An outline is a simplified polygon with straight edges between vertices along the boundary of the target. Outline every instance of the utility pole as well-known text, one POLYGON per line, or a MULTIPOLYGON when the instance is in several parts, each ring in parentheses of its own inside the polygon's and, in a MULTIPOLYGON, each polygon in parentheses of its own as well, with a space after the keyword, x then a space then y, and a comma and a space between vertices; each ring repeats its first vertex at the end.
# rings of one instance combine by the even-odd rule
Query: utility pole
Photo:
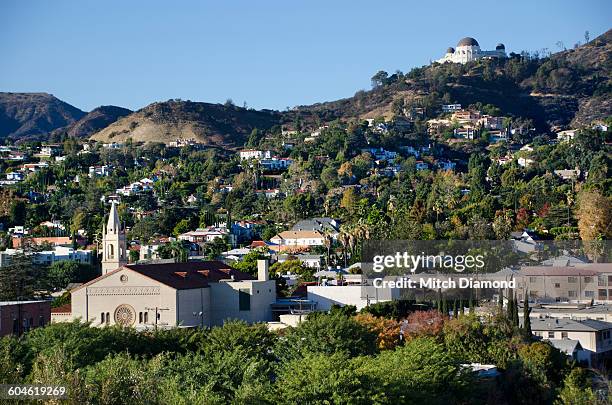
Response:
POLYGON ((148 311, 154 311, 155 313, 155 321, 154 323, 156 331, 158 327, 158 322, 159 312, 169 310, 169 308, 162 308, 156 307, 152 308, 148 307, 145 307, 145 310, 148 311))

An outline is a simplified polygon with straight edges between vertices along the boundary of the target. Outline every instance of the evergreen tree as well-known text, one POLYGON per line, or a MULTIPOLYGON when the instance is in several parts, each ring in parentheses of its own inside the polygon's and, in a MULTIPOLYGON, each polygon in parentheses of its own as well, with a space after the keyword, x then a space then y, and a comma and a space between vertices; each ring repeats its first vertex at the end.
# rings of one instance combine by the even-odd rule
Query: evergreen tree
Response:
POLYGON ((498 306, 500 311, 503 311, 503 290, 501 289, 499 289, 498 306))
POLYGON ((475 313, 474 302, 472 296, 472 290, 470 290, 469 307, 469 314, 473 314, 475 313))
POLYGON ((449 310, 448 305, 448 301, 447 299, 443 299, 442 308, 442 312, 444 316, 448 316, 449 310))
POLYGON ((458 302, 455 298, 454 302, 453 313, 453 318, 458 318, 459 309, 458 302))
POLYGON ((464 304, 462 300, 459 300, 460 310, 460 314, 462 317, 465 313, 464 308, 464 304))
POLYGON ((513 314, 512 318, 514 326, 518 328, 519 326, 519 314, 518 301, 516 297, 516 295, 513 291, 513 314))
POLYGON ((529 306, 528 295, 528 290, 526 290, 525 293, 525 297, 523 311, 523 331, 524 335, 526 338, 530 338, 532 334, 530 319, 530 315, 531 309, 529 306))

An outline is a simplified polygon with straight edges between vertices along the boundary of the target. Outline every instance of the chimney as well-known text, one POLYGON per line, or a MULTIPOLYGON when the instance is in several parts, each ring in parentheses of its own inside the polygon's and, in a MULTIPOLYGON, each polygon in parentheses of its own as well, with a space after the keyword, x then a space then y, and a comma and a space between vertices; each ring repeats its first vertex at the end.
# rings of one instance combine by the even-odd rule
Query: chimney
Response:
POLYGON ((258 281, 269 281, 268 264, 268 260, 266 259, 257 260, 258 277, 258 281))

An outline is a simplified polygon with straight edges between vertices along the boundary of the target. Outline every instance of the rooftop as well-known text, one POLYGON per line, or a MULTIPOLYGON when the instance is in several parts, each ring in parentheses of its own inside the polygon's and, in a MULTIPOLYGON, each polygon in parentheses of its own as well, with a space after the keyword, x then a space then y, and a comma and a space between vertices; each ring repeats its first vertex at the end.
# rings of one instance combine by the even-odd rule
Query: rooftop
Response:
POLYGON ((177 290, 191 289, 208 287, 211 282, 218 282, 222 280, 234 280, 238 281, 247 280, 255 280, 252 276, 234 269, 220 261, 192 261, 194 262, 177 263, 139 264, 127 265, 108 273, 89 282, 72 291, 75 291, 79 289, 90 285, 117 272, 128 269, 177 290))
POLYGON ((612 329, 612 323, 608 322, 593 320, 585 320, 579 321, 567 319, 549 318, 545 319, 535 318, 531 320, 531 329, 535 331, 552 331, 556 330, 592 332, 612 329))

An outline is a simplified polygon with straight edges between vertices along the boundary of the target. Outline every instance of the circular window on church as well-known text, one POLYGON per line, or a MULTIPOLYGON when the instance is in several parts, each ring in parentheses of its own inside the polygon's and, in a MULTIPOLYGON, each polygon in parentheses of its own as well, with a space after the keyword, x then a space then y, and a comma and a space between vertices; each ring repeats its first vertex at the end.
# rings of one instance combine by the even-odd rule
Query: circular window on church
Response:
POLYGON ((128 280, 128 276, 124 274, 120 276, 120 280, 122 283, 126 283, 128 280))
POLYGON ((115 311, 114 316, 115 323, 124 326, 131 326, 135 321, 135 314, 134 310, 131 306, 126 304, 121 304, 123 305, 118 306, 115 311))

